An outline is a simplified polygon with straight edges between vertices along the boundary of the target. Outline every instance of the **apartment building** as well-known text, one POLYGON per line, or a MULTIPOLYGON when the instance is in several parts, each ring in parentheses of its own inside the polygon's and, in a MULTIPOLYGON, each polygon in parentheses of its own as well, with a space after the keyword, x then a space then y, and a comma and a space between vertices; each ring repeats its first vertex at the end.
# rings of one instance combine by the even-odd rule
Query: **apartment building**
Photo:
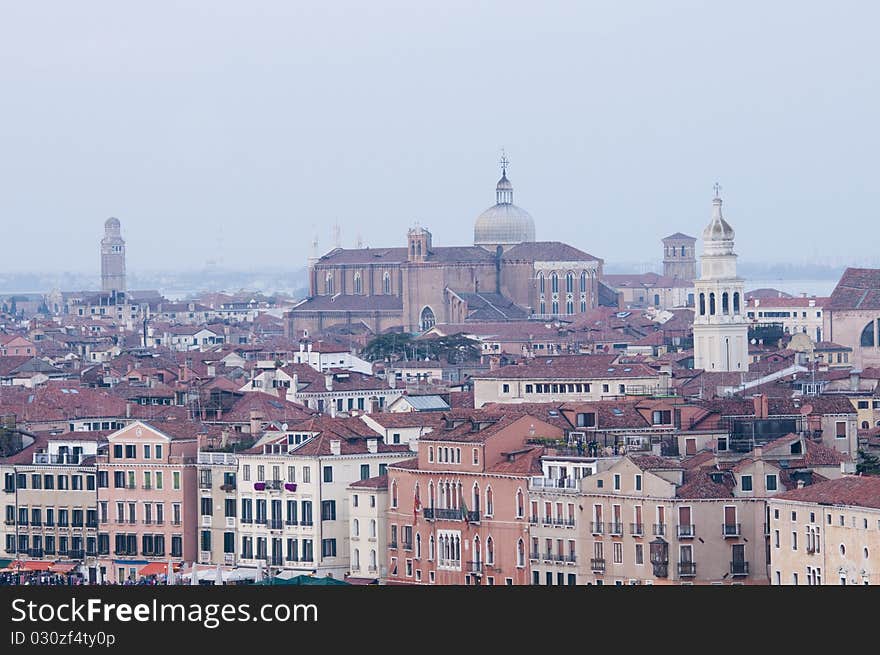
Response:
POLYGON ((846 476, 782 493, 768 501, 770 520, 770 583, 775 585, 880 585, 880 478, 867 476, 846 476))
POLYGON ((350 523, 349 529, 350 555, 350 576, 346 579, 350 582, 371 583, 375 581, 384 583, 387 572, 386 560, 387 546, 387 525, 386 512, 388 505, 388 478, 387 474, 357 481, 349 485, 349 501, 350 523))
POLYGON ((237 467, 238 534, 239 538, 238 564, 255 567, 261 561, 273 572, 291 571, 300 573, 331 574, 340 579, 350 572, 349 487, 352 483, 384 474, 387 466, 413 456, 407 445, 386 444, 358 419, 339 420, 328 417, 320 417, 297 426, 295 431, 265 437, 254 447, 238 454, 237 467))
POLYGON ((564 434, 563 428, 529 415, 453 420, 419 439, 417 458, 389 467, 389 483, 387 577, 389 584, 521 585, 529 583, 528 530, 528 479, 541 473, 540 459, 544 448, 526 443, 531 438, 560 439, 564 434))
POLYGON ((205 451, 200 450, 197 457, 198 483, 198 496, 195 501, 199 508, 199 563, 208 564, 233 565, 237 564, 237 531, 238 509, 237 490, 238 460, 236 454, 223 452, 205 451))
POLYGON ((197 535, 198 510, 196 506, 197 490, 197 460, 198 440, 191 424, 175 421, 167 421, 156 425, 136 421, 107 437, 108 445, 107 451, 97 456, 98 470, 98 509, 102 526, 106 525, 112 551, 98 559, 112 582, 121 583, 128 579, 136 579, 143 565, 151 562, 194 561, 198 554, 197 535))

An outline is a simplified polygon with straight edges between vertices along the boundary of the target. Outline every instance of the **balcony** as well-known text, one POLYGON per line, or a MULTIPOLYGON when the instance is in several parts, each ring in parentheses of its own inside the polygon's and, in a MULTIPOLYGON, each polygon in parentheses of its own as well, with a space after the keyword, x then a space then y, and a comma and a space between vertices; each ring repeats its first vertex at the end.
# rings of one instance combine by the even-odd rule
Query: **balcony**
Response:
POLYGON ((577 560, 577 556, 574 554, 567 554, 569 555, 565 555, 561 561, 563 561, 567 564, 571 564, 572 565, 576 564, 577 560))
POLYGON ((605 573, 605 562, 606 562, 604 558, 592 558, 590 561, 591 569, 593 572, 600 573, 605 573))
POLYGON ((538 523, 538 518, 534 516, 530 516, 528 520, 529 524, 533 525, 537 525, 538 523))
POLYGON ((253 522, 253 518, 251 517, 242 517, 240 520, 242 524, 252 524, 253 522))
POLYGON ((283 565, 283 561, 281 556, 274 556, 270 559, 269 564, 272 566, 281 566, 283 565))
POLYGON ((579 480, 571 478, 557 478, 531 477, 529 483, 529 489, 535 491, 543 490, 561 492, 575 493, 580 491, 580 487, 579 480))
POLYGON ((264 526, 268 524, 268 518, 266 517, 258 517, 255 519, 255 523, 259 525, 264 525, 264 526))
POLYGON ((31 548, 28 552, 29 556, 32 557, 38 558, 42 558, 44 554, 44 552, 42 548, 31 548))
POLYGON ((222 485, 221 484, 220 489, 225 492, 232 492, 236 490, 236 484, 234 483, 226 483, 222 485))
POLYGON ((199 481, 198 488, 204 490, 210 490, 212 487, 212 483, 211 479, 200 479, 199 481))
POLYGON ((63 454, 34 453, 33 458, 33 464, 47 465, 52 464, 57 464, 78 465, 82 463, 83 455, 63 454))
POLYGON ((283 480, 270 480, 265 482, 265 489, 269 491, 281 491, 283 487, 283 480))
POLYGON ((724 538, 739 538, 741 535, 741 524, 737 523, 730 524, 726 523, 722 525, 722 534, 724 538))
MULTIPOLYGON (((86 524, 86 528, 91 529, 97 529, 98 525, 97 521, 87 521, 86 524)), ((155 521, 158 523, 161 521, 155 521)))
POLYGON ((636 537, 640 537, 644 535, 644 525, 641 523, 630 523, 630 533, 636 537))
POLYGON ((745 561, 730 561, 730 571, 731 575, 738 576, 745 576, 749 575, 749 563, 745 561))
POLYGON ((552 552, 546 552, 542 554, 541 558, 544 562, 548 562, 548 563, 553 561, 553 556, 552 552))
POLYGON ((68 551, 67 556, 70 559, 83 559, 84 555, 83 549, 72 549, 68 551))
POLYGON ((678 565, 678 570, 679 576, 684 577, 692 577, 696 575, 696 566, 695 562, 680 562, 678 565))
POLYGON ((599 535, 604 533, 604 522, 591 522, 591 533, 595 535, 599 535))
POLYGON ((288 520, 284 523, 288 526, 294 526, 298 525, 298 521, 296 520, 288 520))
POLYGON ((31 526, 34 527, 41 527, 42 523, 40 519, 37 519, 33 520, 32 518, 31 522, 31 526))
POLYGON ((480 511, 466 511, 466 518, 467 522, 474 523, 480 523, 480 511))
POLYGON ((471 573, 482 575, 483 571, 483 562, 479 561, 467 561, 466 564, 466 572, 471 573))
POLYGON ((197 460, 198 464, 209 465, 218 465, 235 466, 237 462, 237 459, 235 455, 230 453, 214 452, 207 451, 209 452, 199 452, 197 460))
POLYGON ((283 520, 279 518, 277 519, 274 518, 269 521, 269 530, 283 530, 283 520))
POLYGON ((300 521, 300 525, 302 526, 309 527, 313 526, 313 521, 310 519, 304 519, 300 521))
POLYGON ((541 558, 541 554, 538 552, 531 552, 530 555, 530 560, 533 561, 539 561, 541 558))
POLYGON ((619 536, 623 534, 623 523, 609 523, 609 534, 613 536, 619 536))
POLYGON ((695 534, 695 526, 692 524, 679 524, 677 527, 677 535, 679 539, 690 539, 694 538, 695 534))
POLYGON ((662 524, 653 524, 653 536, 666 536, 666 524, 660 523, 662 524))
MULTIPOLYGON (((426 520, 448 520, 461 521, 464 517, 461 509, 443 508, 435 508, 424 508, 423 513, 426 520)), ((467 512, 468 520, 471 521, 471 515, 476 516, 475 521, 479 521, 479 512, 467 512)))

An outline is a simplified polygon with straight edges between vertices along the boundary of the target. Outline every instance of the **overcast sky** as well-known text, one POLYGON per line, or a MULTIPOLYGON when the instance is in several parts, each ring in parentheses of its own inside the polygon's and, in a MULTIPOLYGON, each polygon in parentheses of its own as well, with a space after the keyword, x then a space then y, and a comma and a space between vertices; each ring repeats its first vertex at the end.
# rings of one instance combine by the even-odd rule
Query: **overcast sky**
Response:
POLYGON ((107 216, 121 218, 130 270, 199 268, 212 258, 231 268, 302 267, 317 232, 322 253, 332 247, 330 226, 338 220, 344 245, 399 246, 415 220, 432 230, 436 246, 471 243, 474 217, 493 203, 500 148, 507 148, 516 202, 535 216, 538 240, 564 240, 609 262, 660 259, 659 238, 678 230, 699 236, 710 215, 713 182, 719 181, 741 260, 846 263, 870 258, 877 251, 880 90, 880 2, 745 1, 484 2, 217 0, 136 3, 0 1, 0 230, 4 270, 98 270, 98 242, 107 216))

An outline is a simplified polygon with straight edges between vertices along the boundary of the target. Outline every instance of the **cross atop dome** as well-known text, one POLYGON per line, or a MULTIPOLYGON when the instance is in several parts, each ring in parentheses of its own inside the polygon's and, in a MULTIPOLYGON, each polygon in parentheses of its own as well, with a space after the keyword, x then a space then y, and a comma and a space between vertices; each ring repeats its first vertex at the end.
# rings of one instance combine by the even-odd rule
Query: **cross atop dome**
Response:
POLYGON ((499 162, 502 168, 502 177, 506 177, 506 171, 509 166, 510 161, 505 152, 504 148, 502 148, 501 155, 499 162))
POLYGON ((722 189, 721 185, 716 181, 714 185, 713 184, 713 189, 715 193, 715 198, 720 198, 720 193, 722 189))

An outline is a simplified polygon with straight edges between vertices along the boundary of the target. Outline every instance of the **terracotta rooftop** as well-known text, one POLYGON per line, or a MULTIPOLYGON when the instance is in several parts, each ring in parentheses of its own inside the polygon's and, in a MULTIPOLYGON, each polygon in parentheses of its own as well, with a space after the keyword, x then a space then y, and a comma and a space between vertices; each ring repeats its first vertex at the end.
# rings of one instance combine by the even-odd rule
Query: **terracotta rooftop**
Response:
POLYGON ((779 494, 776 498, 781 499, 828 505, 837 505, 872 508, 880 509, 880 477, 872 476, 847 476, 841 478, 811 485, 779 494))

